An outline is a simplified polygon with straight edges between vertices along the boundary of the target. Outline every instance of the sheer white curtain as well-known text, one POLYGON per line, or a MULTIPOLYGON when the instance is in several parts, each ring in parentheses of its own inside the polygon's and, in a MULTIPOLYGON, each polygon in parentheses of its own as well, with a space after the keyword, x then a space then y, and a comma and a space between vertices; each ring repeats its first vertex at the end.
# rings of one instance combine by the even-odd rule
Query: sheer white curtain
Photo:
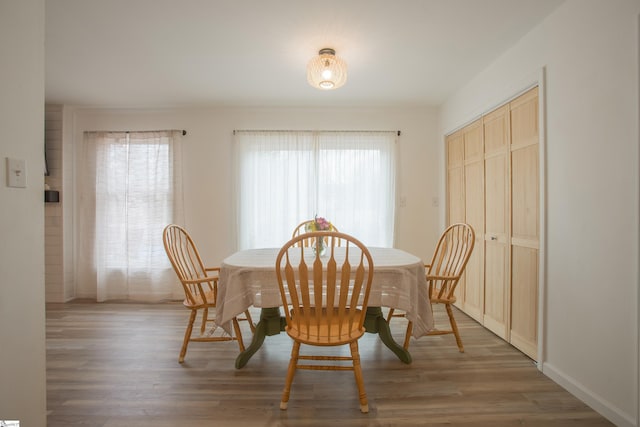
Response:
POLYGON ((393 246, 395 217, 396 145, 397 133, 391 132, 236 131, 235 145, 237 169, 238 248, 278 247, 288 240, 296 225, 317 215, 327 218, 340 230, 354 236, 370 246, 393 246))
POLYGON ((79 222, 77 262, 77 280, 86 288, 94 289, 98 301, 113 299, 129 299, 143 301, 156 301, 169 298, 181 298, 182 292, 164 250, 162 240, 162 230, 168 223, 182 222, 181 131, 159 131, 155 132, 84 132, 82 160, 79 170, 79 222))

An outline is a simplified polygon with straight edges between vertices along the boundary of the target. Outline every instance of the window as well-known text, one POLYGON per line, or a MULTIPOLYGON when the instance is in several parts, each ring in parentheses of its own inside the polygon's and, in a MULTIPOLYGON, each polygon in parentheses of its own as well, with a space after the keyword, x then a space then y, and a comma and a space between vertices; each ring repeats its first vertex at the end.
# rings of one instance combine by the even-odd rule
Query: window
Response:
POLYGON ((327 218, 341 231, 352 235, 370 246, 392 246, 394 239, 395 205, 395 146, 397 137, 395 132, 320 132, 298 131, 236 131, 238 217, 238 248, 279 247, 290 238, 294 228, 301 222, 317 215, 327 218))
POLYGON ((177 221, 181 213, 180 133, 175 131, 158 132, 85 132, 83 163, 81 169, 80 215, 81 229, 79 237, 83 249, 79 252, 79 267, 82 271, 81 279, 94 284, 98 301, 120 298, 152 301, 179 296, 181 292, 163 248, 162 231, 167 224, 177 221))

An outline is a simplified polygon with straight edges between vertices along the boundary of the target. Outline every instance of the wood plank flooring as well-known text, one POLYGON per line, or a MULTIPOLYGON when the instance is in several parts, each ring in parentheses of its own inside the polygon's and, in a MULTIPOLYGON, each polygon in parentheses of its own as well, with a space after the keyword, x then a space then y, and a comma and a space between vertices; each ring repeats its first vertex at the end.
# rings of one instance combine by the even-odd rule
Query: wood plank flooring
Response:
MULTIPOLYGON (((360 414, 355 382, 351 372, 298 371, 294 380, 288 411, 280 411, 279 405, 292 343, 286 334, 266 338, 264 345, 242 370, 234 369, 238 348, 236 342, 190 343, 184 365, 177 361, 188 313, 180 303, 146 304, 73 302, 47 305, 47 402, 49 427, 85 426, 97 427, 302 426, 498 426, 613 426, 607 420, 539 372, 531 360, 460 312, 456 312, 466 353, 458 353, 453 336, 425 337, 411 342, 412 365, 404 365, 380 341, 376 335, 367 334, 360 341, 363 372, 370 410, 368 414, 360 414)), ((405 319, 393 319, 392 330, 397 341, 401 342, 405 319)), ((439 305, 435 308, 436 324, 446 325, 446 315, 439 305)), ((250 330, 242 321, 246 345, 250 342, 250 330)), ((345 350, 330 349, 336 354, 345 350)))

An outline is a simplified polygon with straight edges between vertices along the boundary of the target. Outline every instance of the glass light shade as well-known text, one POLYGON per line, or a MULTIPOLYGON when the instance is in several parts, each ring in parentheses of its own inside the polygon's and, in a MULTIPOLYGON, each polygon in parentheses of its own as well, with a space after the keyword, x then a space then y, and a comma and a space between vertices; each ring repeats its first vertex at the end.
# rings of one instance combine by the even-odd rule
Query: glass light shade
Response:
POLYGON ((340 58, 336 56, 333 49, 326 48, 320 50, 318 56, 314 57, 308 64, 307 69, 307 78, 310 85, 321 90, 329 90, 336 89, 344 85, 347 79, 347 67, 345 62, 340 58))

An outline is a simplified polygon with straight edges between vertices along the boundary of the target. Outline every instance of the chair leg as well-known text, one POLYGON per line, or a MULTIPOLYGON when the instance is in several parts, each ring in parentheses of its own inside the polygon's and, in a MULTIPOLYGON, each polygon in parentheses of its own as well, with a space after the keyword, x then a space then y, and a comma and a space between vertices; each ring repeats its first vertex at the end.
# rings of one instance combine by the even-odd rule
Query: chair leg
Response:
POLYGON ((463 345, 459 333, 458 329, 457 324, 453 315, 453 312, 450 304, 445 304, 446 310, 449 317, 450 322, 453 334, 455 335, 456 341, 460 352, 463 353, 464 351, 463 345))
POLYGON ((253 321, 250 313, 249 310, 246 310, 245 312, 246 318, 248 322, 252 333, 255 333, 255 325, 253 321))
MULTIPOLYGON (((410 338, 412 331, 412 326, 413 326, 411 321, 408 322, 408 323, 404 341, 403 346, 405 350, 408 350, 410 339, 410 338)), ((405 317, 406 319, 406 315, 398 315, 394 316, 394 310, 395 309, 391 308, 390 309, 387 316, 387 323, 389 323, 393 316, 394 317, 405 317)))
POLYGON ((354 341, 349 344, 350 345, 351 355, 353 359, 353 369, 356 382, 358 388, 359 394, 360 409, 362 413, 368 413, 369 411, 368 404, 363 378, 360 360, 358 345, 357 341, 354 341))
POLYGON ((194 322, 197 314, 197 310, 193 309, 191 312, 188 325, 186 329, 182 347, 180 352, 179 359, 179 363, 183 363, 187 351, 187 347, 191 337, 194 322))
POLYGON ((280 405, 280 410, 286 410, 288 405, 290 394, 291 385, 296 371, 298 362, 300 347, 300 343, 294 340, 293 345, 284 388, 282 397, 280 405))
POLYGON ((405 350, 408 350, 410 339, 412 333, 412 329, 413 325, 411 321, 408 321, 408 323, 406 331, 405 338, 403 346, 405 350))
POLYGON ((233 325, 237 341, 239 346, 240 352, 244 352, 245 348, 241 331, 238 320, 234 316, 233 321, 233 325))
POLYGON ((200 333, 201 336, 204 335, 206 329, 206 325, 208 317, 208 307, 205 307, 203 310, 203 314, 200 333))
POLYGON ((388 313, 387 319, 386 319, 388 324, 393 316, 394 310, 393 307, 392 309, 391 307, 388 313))

